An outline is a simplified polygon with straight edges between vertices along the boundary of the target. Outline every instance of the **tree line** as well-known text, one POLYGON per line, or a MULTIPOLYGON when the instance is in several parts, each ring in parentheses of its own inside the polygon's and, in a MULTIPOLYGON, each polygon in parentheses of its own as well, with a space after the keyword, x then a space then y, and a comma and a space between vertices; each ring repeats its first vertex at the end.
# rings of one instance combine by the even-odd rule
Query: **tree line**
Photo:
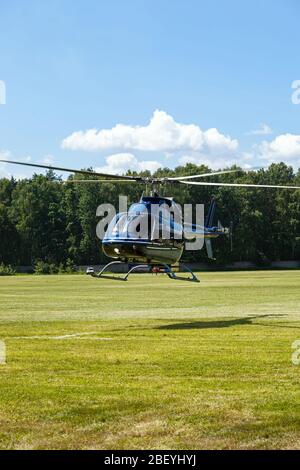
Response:
MULTIPOLYGON (((71 175, 66 182, 51 170, 44 175, 36 174, 31 178, 19 180, 2 178, 0 182, 0 264, 16 266, 33 266, 40 261, 65 266, 102 263, 107 261, 101 249, 101 243, 96 236, 96 226, 99 220, 96 216, 96 208, 103 203, 110 203, 118 207, 119 194, 127 195, 130 203, 137 202, 145 188, 142 184, 134 183, 73 183, 79 177, 71 175)), ((300 190, 231 188, 227 187, 207 187, 182 185, 170 186, 166 185, 162 190, 164 196, 173 196, 180 204, 191 203, 203 203, 208 205, 213 195, 217 201, 217 216, 227 227, 232 221, 233 229, 233 251, 230 241, 223 238, 216 240, 214 250, 219 265, 236 261, 250 261, 264 265, 277 260, 300 260, 300 190)), ((277 184, 300 185, 300 170, 296 174, 292 168, 282 162, 257 171, 231 173, 214 177, 212 181, 264 184, 277 184)), ((189 164, 172 170, 167 168, 158 170, 154 176, 176 176, 211 172, 208 166, 189 164)), ((205 250, 184 253, 183 259, 187 261, 208 262, 205 250)), ((93 179, 92 168, 91 175, 84 178, 93 179)), ((143 176, 150 175, 144 171, 143 176)))

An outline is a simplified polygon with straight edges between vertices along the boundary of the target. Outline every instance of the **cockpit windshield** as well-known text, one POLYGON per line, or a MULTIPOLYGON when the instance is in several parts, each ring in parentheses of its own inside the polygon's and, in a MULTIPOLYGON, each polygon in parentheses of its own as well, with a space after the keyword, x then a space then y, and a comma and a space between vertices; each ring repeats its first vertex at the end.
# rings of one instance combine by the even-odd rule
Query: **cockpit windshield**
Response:
POLYGON ((147 205, 142 203, 135 203, 137 204, 133 204, 129 207, 128 214, 130 216, 139 215, 144 213, 148 214, 149 212, 147 205))
MULTIPOLYGON (((151 224, 151 217, 148 213, 148 211, 143 211, 145 212, 139 214, 133 211, 126 213, 121 213, 116 215, 110 223, 107 230, 105 235, 104 240, 119 239, 129 239, 133 240, 142 239, 148 240, 151 236, 151 231, 153 227, 153 224, 151 224)), ((145 207, 143 204, 142 206, 144 209, 145 207)))
POLYGON ((168 239, 173 238, 180 238, 182 234, 182 224, 181 219, 176 218, 170 209, 167 204, 156 204, 144 203, 136 203, 131 205, 127 213, 120 213, 115 216, 109 225, 104 238, 106 240, 126 239, 135 240, 150 240, 164 238, 168 239))

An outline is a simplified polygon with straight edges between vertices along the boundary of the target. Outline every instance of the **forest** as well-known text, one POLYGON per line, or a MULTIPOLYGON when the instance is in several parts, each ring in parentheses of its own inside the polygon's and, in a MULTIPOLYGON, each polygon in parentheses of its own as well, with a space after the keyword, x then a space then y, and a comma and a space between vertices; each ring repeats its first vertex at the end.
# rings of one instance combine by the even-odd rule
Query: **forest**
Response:
MULTIPOLYGON (((19 180, 2 178, 0 182, 0 264, 15 266, 34 266, 40 262, 50 263, 63 266, 98 264, 107 261, 101 249, 101 242, 96 236, 96 226, 99 220, 96 216, 96 208, 103 203, 110 203, 118 207, 118 195, 127 195, 130 203, 137 202, 146 188, 140 183, 75 183, 76 176, 70 175, 67 180, 50 170, 44 175, 35 173, 31 178, 19 180)), ((207 209, 212 195, 217 199, 217 216, 226 227, 232 222, 233 230, 232 248, 230 241, 224 238, 217 240, 214 247, 218 265, 226 264, 235 261, 251 261, 259 265, 268 265, 271 261, 284 260, 300 260, 300 190, 235 188, 223 187, 208 187, 181 185, 167 186, 162 189, 162 195, 174 197, 182 205, 186 203, 198 204, 203 203, 207 209)), ((282 162, 257 171, 237 172, 214 177, 213 181, 264 184, 277 184, 300 185, 300 170, 295 173, 293 169, 282 162)), ((154 176, 175 176, 195 174, 212 171, 204 165, 197 166, 192 163, 172 169, 164 168, 157 171, 154 176)), ((208 262, 205 250, 193 252, 185 252, 182 259, 186 261, 208 262)), ((92 174, 85 179, 93 179, 93 170, 89 169, 92 174)), ((126 174, 137 174, 132 171, 126 174)))

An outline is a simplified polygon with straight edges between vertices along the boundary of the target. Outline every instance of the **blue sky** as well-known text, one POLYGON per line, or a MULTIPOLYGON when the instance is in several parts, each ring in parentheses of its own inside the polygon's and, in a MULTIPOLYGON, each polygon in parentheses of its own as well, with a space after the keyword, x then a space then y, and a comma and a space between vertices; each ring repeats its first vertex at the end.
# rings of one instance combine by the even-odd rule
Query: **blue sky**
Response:
MULTIPOLYGON (((128 167, 155 169, 159 165, 175 166, 186 161, 203 162, 215 167, 238 162, 244 165, 268 164, 273 161, 284 161, 298 167, 300 159, 300 106, 292 103, 292 83, 300 77, 299 47, 300 41, 300 3, 296 0, 228 1, 174 0, 79 0, 75 1, 63 0, 12 0, 1 3, 0 36, 0 79, 6 83, 6 105, 0 105, 0 154, 12 159, 29 159, 33 162, 49 161, 58 164, 79 167, 92 166, 114 172, 124 170, 128 167), (94 133, 85 134, 88 129, 95 129, 94 133), (123 124, 121 128, 113 129, 119 123, 123 124)), ((0 165, 0 175, 13 174, 19 176, 29 173, 21 169, 0 165)))

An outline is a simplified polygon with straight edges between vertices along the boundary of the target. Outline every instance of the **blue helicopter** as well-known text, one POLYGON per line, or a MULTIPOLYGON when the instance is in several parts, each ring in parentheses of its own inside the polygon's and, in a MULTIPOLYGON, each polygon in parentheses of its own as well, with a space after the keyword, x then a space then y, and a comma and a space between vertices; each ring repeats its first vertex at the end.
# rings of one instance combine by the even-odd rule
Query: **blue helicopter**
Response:
MULTIPOLYGON (((203 225, 184 222, 181 209, 174 199, 170 197, 162 197, 157 192, 150 196, 142 196, 140 202, 132 205, 127 212, 119 213, 113 218, 108 227, 102 242, 103 251, 108 257, 118 260, 108 264, 96 277, 102 277, 106 269, 118 262, 135 263, 125 277, 127 279, 130 273, 141 268, 141 262, 144 268, 148 268, 154 272, 164 272, 172 279, 179 279, 178 275, 172 270, 172 266, 178 263, 182 256, 186 242, 191 243, 192 240, 200 239, 204 241, 209 259, 214 259, 211 240, 222 235, 231 235, 232 231, 230 228, 224 228, 219 221, 217 226, 213 225, 216 202, 213 197, 203 225)), ((190 271, 192 278, 180 278, 180 279, 198 281, 197 277, 190 271)), ((183 263, 181 266, 189 270, 183 263)), ((90 269, 89 274, 95 275, 90 269)))
POLYGON ((217 227, 213 223, 216 205, 215 199, 212 200, 203 224, 185 224, 179 206, 172 197, 164 197, 159 194, 159 188, 166 183, 174 185, 188 185, 230 187, 296 189, 300 189, 298 186, 237 183, 227 183, 207 181, 201 181, 201 178, 207 178, 218 175, 243 171, 239 169, 228 170, 177 177, 163 177, 159 178, 129 175, 123 176, 38 164, 27 163, 8 160, 0 160, 5 163, 65 172, 89 176, 89 179, 72 179, 67 182, 82 183, 128 182, 144 184, 152 187, 151 196, 143 196, 138 203, 132 205, 127 212, 117 214, 109 224, 102 242, 102 248, 105 254, 114 260, 104 267, 100 272, 96 273, 91 266, 86 273, 98 278, 107 278, 126 281, 131 273, 141 268, 156 272, 164 272, 173 280, 178 279, 199 282, 198 278, 189 268, 185 267, 190 273, 191 277, 178 276, 172 268, 181 259, 186 241, 201 238, 205 244, 207 252, 209 258, 213 259, 213 253, 211 240, 223 235, 232 236, 232 227, 224 228, 219 221, 217 227), (125 277, 113 277, 104 273, 114 265, 125 262, 131 265, 125 277), (91 175, 97 179, 90 179, 91 175))

